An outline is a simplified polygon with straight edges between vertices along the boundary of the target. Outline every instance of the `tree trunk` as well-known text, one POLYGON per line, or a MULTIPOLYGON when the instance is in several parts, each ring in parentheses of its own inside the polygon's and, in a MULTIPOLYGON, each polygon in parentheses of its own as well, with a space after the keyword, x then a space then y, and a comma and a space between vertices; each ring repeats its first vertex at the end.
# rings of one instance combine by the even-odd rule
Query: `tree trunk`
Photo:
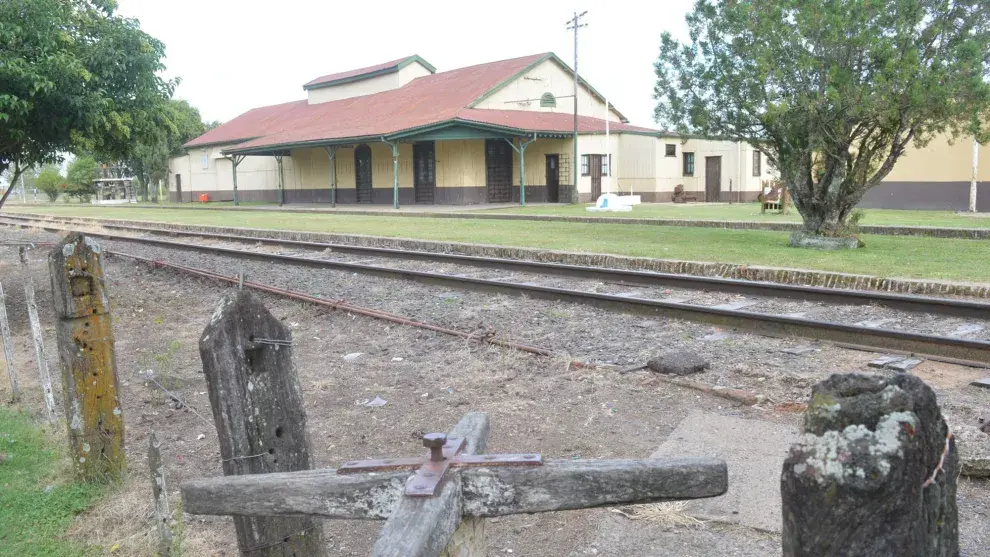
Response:
POLYGON ((834 237, 841 236, 847 233, 847 219, 868 188, 865 184, 855 184, 852 179, 845 171, 845 161, 839 160, 832 162, 816 183, 810 157, 806 157, 790 166, 790 170, 780 172, 791 195, 794 205, 803 218, 805 232, 812 235, 834 237))
MULTIPOLYGON (((0 208, 2 208, 7 199, 10 195, 14 188, 16 182, 23 172, 23 168, 15 164, 15 170, 11 177, 8 188, 4 194, 0 198, 0 208)), ((9 167, 0 168, 0 174, 5 171, 9 167)))

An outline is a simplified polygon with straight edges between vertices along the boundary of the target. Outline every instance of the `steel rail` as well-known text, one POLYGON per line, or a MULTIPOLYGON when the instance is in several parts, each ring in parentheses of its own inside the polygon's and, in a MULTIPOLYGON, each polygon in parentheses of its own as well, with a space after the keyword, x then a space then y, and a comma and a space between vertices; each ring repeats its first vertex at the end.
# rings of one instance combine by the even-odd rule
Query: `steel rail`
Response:
MULTIPOLYGON (((769 336, 805 338, 881 350, 904 352, 926 357, 949 358, 962 362, 990 364, 990 342, 851 325, 686 304, 667 301, 636 298, 542 286, 447 275, 436 273, 315 259, 295 256, 259 253, 212 246, 198 246, 165 240, 145 238, 138 239, 117 237, 107 234, 90 234, 98 237, 126 241, 135 241, 172 248, 207 252, 230 257, 282 262, 295 265, 341 270, 392 279, 401 279, 429 285, 451 288, 582 304, 603 309, 707 323, 729 328, 737 328, 769 336)), ((229 282, 239 280, 209 271, 169 264, 173 267, 229 282)), ((300 295, 306 300, 328 305, 333 302, 306 295, 300 295)), ((128 256, 135 259, 156 263, 153 259, 128 256)), ((370 313, 385 314, 375 309, 370 313)))
MULTIPOLYGON (((207 270, 186 266, 112 250, 106 250, 107 255, 114 257, 121 257, 143 262, 155 267, 163 267, 181 271, 196 276, 228 283, 282 296, 288 298, 401 324, 408 325, 462 338, 471 341, 476 341, 548 357, 555 355, 552 351, 529 345, 504 340, 482 333, 469 332, 437 326, 375 309, 349 304, 341 300, 329 300, 294 291, 260 283, 242 280, 240 276, 229 276, 207 270)), ((571 365, 584 365, 572 361, 571 365)))
MULTIPOLYGON (((341 270, 392 279, 401 279, 435 286, 581 304, 608 310, 681 319, 746 330, 765 335, 781 337, 789 336, 871 347, 880 350, 896 350, 924 356, 944 357, 990 364, 990 342, 938 336, 834 323, 657 300, 644 299, 467 277, 459 277, 430 272, 406 270, 360 264, 337 262, 286 255, 258 253, 211 246, 197 246, 164 240, 144 238, 144 242, 166 247, 208 252, 229 257, 281 262, 296 265, 341 270)), ((113 239, 107 234, 93 235, 113 239)), ((129 242, 130 238, 114 238, 129 242)))
MULTIPOLYGON (((660 286, 698 290, 709 290, 746 295, 795 299, 845 305, 876 305, 899 310, 951 316, 986 319, 990 318, 990 304, 970 300, 952 299, 894 293, 835 289, 823 287, 779 284, 746 280, 582 266, 511 259, 441 253, 260 237, 99 223, 104 228, 133 232, 185 237, 195 237, 221 241, 239 242, 321 250, 329 249, 338 253, 459 264, 476 267, 596 280, 640 286, 656 287, 660 286)), ((2 215, 2 218, 31 222, 67 225, 80 225, 70 219, 37 218, 20 215, 2 215)), ((149 238, 102 235, 107 238, 155 244, 155 240, 149 238)), ((209 246, 176 245, 172 244, 168 247, 185 247, 189 249, 209 249, 209 246)), ((41 226, 46 230, 60 232, 66 229, 41 226)))

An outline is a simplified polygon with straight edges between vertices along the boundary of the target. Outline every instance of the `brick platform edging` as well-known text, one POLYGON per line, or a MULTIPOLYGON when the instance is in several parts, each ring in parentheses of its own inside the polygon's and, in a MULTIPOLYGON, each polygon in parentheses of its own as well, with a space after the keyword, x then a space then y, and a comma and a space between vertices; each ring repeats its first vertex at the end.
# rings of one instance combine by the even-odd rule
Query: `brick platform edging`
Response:
POLYGON ((72 217, 77 220, 118 225, 132 225, 154 227, 170 230, 180 230, 329 243, 514 259, 597 267, 728 278, 788 284, 871 291, 904 293, 935 296, 960 296, 986 299, 990 297, 990 284, 972 284, 933 280, 888 278, 835 272, 770 267, 729 263, 701 262, 551 250, 546 249, 383 237, 379 236, 214 226, 85 217, 72 217))
MULTIPOLYGON (((186 206, 122 205, 118 207, 154 209, 206 210, 276 212, 364 216, 377 216, 433 218, 449 218, 487 220, 509 220, 555 222, 590 223, 691 227, 742 230, 758 230, 787 232, 802 230, 803 226, 798 222, 773 222, 688 219, 615 217, 584 217, 580 216, 490 213, 474 212, 449 212, 366 210, 336 210, 320 208, 300 208, 284 207, 276 210, 257 207, 213 207, 190 204, 186 206)), ((857 228, 861 234, 971 239, 990 239, 990 228, 966 228, 887 225, 861 225, 857 228)))

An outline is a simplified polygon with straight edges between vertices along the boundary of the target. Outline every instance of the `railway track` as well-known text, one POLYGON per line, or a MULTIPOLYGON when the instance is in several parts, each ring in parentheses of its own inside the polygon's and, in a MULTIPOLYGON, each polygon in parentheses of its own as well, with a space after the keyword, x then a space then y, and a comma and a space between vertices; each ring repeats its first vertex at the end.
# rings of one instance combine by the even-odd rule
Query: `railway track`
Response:
MULTIPOLYGON (((344 261, 169 240, 161 238, 86 232, 93 236, 121 242, 133 242, 168 250, 195 251, 232 259, 248 259, 349 272, 451 288, 582 304, 610 310, 688 320, 778 337, 799 337, 836 343, 844 346, 896 353, 904 353, 974 365, 990 365, 990 341, 889 329, 878 326, 824 321, 786 315, 776 315, 722 306, 706 306, 677 301, 604 293, 523 282, 516 282, 344 261)), ((428 262, 650 287, 672 287, 814 301, 834 304, 882 306, 899 310, 958 317, 990 319, 990 304, 970 301, 763 283, 717 278, 687 276, 447 254, 217 234, 202 232, 168 230, 113 224, 103 228, 132 234, 169 235, 215 242, 260 244, 297 250, 322 251, 329 249, 330 253, 428 262)), ((83 225, 68 219, 44 219, 24 216, 0 215, 0 223, 63 232, 83 225)))
MULTIPOLYGON (((87 221, 2 214, 0 224, 22 223, 55 232, 63 232, 74 226, 98 225, 106 230, 117 230, 131 234, 145 234, 272 246, 319 251, 328 250, 340 254, 443 263, 547 275, 604 281, 636 286, 682 288, 694 290, 711 290, 742 295, 797 299, 835 304, 881 306, 899 310, 984 319, 990 318, 990 304, 967 300, 951 299, 880 292, 872 292, 699 276, 582 266, 511 259, 472 256, 444 253, 305 241, 115 224, 95 220, 87 221)), ((154 245, 182 247, 173 243, 163 243, 147 237, 133 236, 129 240, 154 245)), ((181 244, 200 251, 211 249, 207 246, 181 244)), ((115 240, 121 236, 90 234, 115 240)))

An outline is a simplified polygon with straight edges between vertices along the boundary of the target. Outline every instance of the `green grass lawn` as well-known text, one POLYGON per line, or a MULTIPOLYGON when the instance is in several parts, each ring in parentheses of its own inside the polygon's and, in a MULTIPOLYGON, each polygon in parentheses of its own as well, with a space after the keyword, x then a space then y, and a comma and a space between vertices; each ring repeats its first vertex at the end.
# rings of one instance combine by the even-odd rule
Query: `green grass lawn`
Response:
POLYGON ((94 555, 99 554, 64 539, 65 532, 74 517, 85 509, 100 492, 98 486, 60 483, 54 477, 58 456, 58 451, 51 438, 34 423, 28 415, 0 406, 0 453, 6 453, 6 459, 0 465, 0 556, 22 557, 27 556, 52 557, 94 555))
MULTIPOLYGON (((788 215, 773 213, 761 214, 759 203, 731 204, 657 204, 634 205, 632 212, 590 212, 586 210, 587 205, 547 205, 508 209, 502 208, 486 211, 491 212, 515 214, 560 215, 602 217, 653 218, 773 222, 778 221, 801 222, 801 217, 793 207, 788 215)), ((948 211, 895 210, 883 209, 865 209, 861 224, 977 228, 990 228, 990 213, 981 213, 970 215, 948 211)))
POLYGON ((887 236, 863 236, 868 246, 858 250, 830 252, 792 248, 787 245, 788 234, 784 232, 611 224, 456 219, 402 218, 372 216, 263 212, 200 211, 76 206, 29 209, 39 213, 173 222, 195 224, 358 234, 505 245, 698 261, 711 261, 823 270, 906 278, 933 278, 972 282, 990 282, 990 241, 887 236))

